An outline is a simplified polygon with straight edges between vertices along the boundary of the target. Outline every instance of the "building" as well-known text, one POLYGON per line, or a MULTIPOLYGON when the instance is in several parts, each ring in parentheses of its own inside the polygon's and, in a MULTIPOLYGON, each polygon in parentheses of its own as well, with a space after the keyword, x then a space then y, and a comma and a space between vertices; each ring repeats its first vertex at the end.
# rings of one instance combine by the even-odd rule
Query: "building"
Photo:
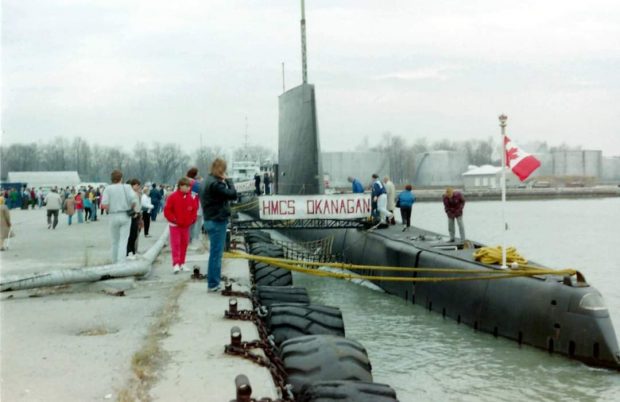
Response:
POLYGON ((77 171, 43 171, 39 172, 35 171, 25 171, 21 172, 9 172, 7 182, 18 182, 25 183, 30 188, 34 187, 36 188, 67 187, 67 186, 72 187, 78 186, 81 182, 77 171))
MULTIPOLYGON (((463 185, 466 190, 478 190, 487 189, 491 190, 495 189, 499 190, 501 187, 501 175, 502 177, 501 167, 488 165, 484 165, 479 167, 471 166, 469 170, 462 174, 463 180, 463 185)), ((516 187, 522 184, 520 181, 510 170, 507 170, 506 175, 506 187, 516 187)))

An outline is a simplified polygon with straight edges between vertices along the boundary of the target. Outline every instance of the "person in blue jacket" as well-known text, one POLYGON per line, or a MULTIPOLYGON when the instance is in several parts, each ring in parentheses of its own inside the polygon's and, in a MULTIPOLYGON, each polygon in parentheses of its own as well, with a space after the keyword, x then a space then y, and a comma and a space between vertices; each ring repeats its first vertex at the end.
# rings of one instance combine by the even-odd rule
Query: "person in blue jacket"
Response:
POLYGON ((362 184, 359 179, 349 176, 348 179, 348 181, 352 183, 352 192, 355 193, 364 193, 364 189, 362 184))
POLYGON ((408 184, 405 186, 405 190, 398 195, 397 202, 396 206, 400 208, 401 215, 403 224, 403 231, 408 230, 411 224, 411 215, 412 207, 415 202, 416 198, 412 190, 412 185, 408 184))

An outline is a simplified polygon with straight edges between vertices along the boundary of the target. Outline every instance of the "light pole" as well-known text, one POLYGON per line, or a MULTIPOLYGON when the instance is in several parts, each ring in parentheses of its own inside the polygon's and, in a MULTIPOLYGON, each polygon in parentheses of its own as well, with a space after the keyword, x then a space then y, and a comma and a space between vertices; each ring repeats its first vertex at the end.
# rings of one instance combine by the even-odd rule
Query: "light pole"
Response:
POLYGON ((505 269, 507 268, 506 259, 506 234, 508 227, 505 216, 506 192, 506 143, 505 145, 506 132, 505 134, 507 118, 509 118, 505 114, 501 114, 499 118, 501 130, 501 159, 502 163, 501 170, 502 173, 501 178, 502 211, 502 221, 503 225, 502 240, 502 268, 505 269))
POLYGON ((306 39, 306 31, 305 8, 305 1, 301 0, 301 30, 302 52, 302 80, 303 84, 307 84, 307 62, 306 39))

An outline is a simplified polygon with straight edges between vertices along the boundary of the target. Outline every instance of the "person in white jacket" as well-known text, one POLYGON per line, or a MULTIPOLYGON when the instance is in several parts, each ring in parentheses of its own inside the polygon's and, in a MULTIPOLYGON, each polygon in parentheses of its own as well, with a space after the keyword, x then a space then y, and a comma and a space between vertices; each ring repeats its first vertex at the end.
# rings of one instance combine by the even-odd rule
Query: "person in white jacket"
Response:
POLYGON ((48 229, 55 229, 58 223, 58 218, 59 212, 62 206, 62 201, 60 196, 56 188, 53 188, 47 195, 44 200, 45 206, 46 204, 48 229), (51 221, 53 216, 53 222, 51 221))
POLYGON ((141 208, 143 220, 144 228, 144 233, 146 238, 151 237, 149 233, 151 218, 151 214, 150 216, 151 211, 154 207, 152 203, 151 204, 151 199, 149 195, 150 191, 150 187, 146 185, 143 189, 141 199, 141 208))

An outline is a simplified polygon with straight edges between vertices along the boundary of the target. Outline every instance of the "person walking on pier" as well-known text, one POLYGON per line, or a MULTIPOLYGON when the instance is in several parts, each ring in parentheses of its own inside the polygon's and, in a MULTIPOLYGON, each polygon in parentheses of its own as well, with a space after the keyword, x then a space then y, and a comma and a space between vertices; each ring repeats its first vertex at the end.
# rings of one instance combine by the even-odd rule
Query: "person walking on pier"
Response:
POLYGON ((0 196, 0 251, 5 251, 5 242, 10 235, 11 230, 12 226, 9 208, 5 204, 5 198, 0 196))
MULTIPOLYGON (((203 220, 203 216, 202 209, 198 201, 198 207, 197 216, 195 221, 192 225, 190 229, 189 236, 189 241, 191 245, 192 249, 199 249, 200 235, 202 231, 203 220)), ((194 197, 198 200, 202 179, 198 174, 198 169, 195 167, 191 167, 188 171, 186 175, 189 180, 190 184, 190 191, 193 197, 194 197)))
POLYGON ((198 202, 198 197, 191 192, 191 185, 190 181, 187 177, 183 177, 178 181, 177 190, 170 195, 165 203, 164 212, 164 217, 169 221, 171 256, 172 254, 173 273, 176 274, 180 271, 190 271, 185 265, 186 254, 189 241, 189 234, 190 228, 197 218, 198 202))
POLYGON ((145 186, 142 192, 141 199, 141 203, 142 217, 144 229, 145 238, 151 237, 149 234, 151 217, 150 214, 154 207, 151 202, 149 195, 150 192, 148 187, 145 186))
POLYGON ((83 197, 80 191, 75 196, 75 209, 77 214, 78 224, 83 223, 83 216, 84 210, 83 197))
POLYGON ((58 219, 59 211, 62 206, 62 202, 56 188, 54 188, 46 195, 44 202, 46 206, 47 216, 48 229, 55 229, 58 223, 58 219), (51 221, 53 216, 53 222, 51 221))
POLYGON ((67 216, 67 220, 68 226, 72 226, 72 220, 73 216, 75 213, 75 201, 73 193, 70 193, 66 198, 63 204, 63 209, 67 216))
POLYGON ((412 185, 407 184, 404 191, 400 193, 397 199, 396 203, 396 207, 400 208, 401 215, 403 224, 403 231, 408 230, 411 225, 411 217, 412 207, 416 200, 416 198, 412 191, 412 185))
POLYGON ((151 209, 151 221, 155 222, 160 209, 163 195, 162 194, 157 188, 156 183, 152 183, 152 188, 150 192, 151 203, 153 204, 153 209, 151 209))
POLYGON ((263 182, 265 195, 270 195, 271 193, 271 178, 269 174, 269 172, 265 172, 263 178, 263 182))
POLYGON ((450 238, 449 242, 455 242, 455 232, 454 221, 456 220, 458 224, 461 241, 465 241, 465 231, 462 217, 465 204, 465 199, 461 192, 455 190, 451 187, 447 187, 443 197, 443 201, 445 212, 448 218, 448 226, 450 238))
MULTIPOLYGON (((138 248, 138 239, 141 226, 142 211, 141 208, 141 202, 136 202, 133 206, 131 213, 131 221, 126 253, 127 257, 132 252, 132 258, 135 258, 138 248)), ((141 183, 138 179, 134 178, 127 183, 131 186, 133 195, 136 200, 141 200, 141 183)))
POLYGON ((122 183, 122 173, 119 169, 111 172, 111 180, 112 184, 107 186, 104 191, 102 197, 101 204, 104 209, 108 211, 111 216, 110 223, 110 229, 112 244, 112 259, 113 263, 122 262, 126 260, 127 243, 131 224, 130 214, 139 202, 131 186, 122 183))
POLYGON ((208 235, 210 243, 210 252, 208 264, 208 291, 215 292, 220 291, 221 273, 221 262, 226 239, 226 233, 228 222, 231 212, 229 202, 237 198, 237 192, 231 179, 227 178, 226 173, 227 164, 223 159, 217 158, 212 162, 210 174, 205 180, 200 193, 200 201, 202 206, 204 219, 204 228, 208 235))

